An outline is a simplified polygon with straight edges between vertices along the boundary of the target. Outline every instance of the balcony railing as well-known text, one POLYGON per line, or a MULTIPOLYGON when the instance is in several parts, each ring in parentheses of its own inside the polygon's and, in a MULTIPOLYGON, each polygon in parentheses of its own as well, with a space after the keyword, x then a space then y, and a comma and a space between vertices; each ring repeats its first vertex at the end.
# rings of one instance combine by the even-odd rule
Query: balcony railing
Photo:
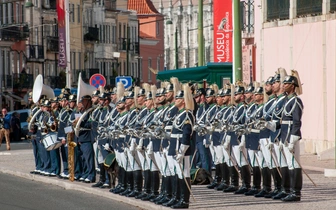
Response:
MULTIPOLYGON (((7 75, 8 80, 10 78, 13 83, 13 89, 24 89, 22 88, 32 89, 33 87, 34 81, 33 74, 21 73, 15 73, 12 75, 7 75)), ((6 84, 9 85, 11 88, 12 84, 11 84, 6 84)))
POLYGON ((105 3, 105 8, 106 10, 115 11, 116 9, 116 0, 107 0, 103 3, 105 3))
POLYGON ((330 12, 332 13, 336 12, 336 0, 330 0, 330 12))
POLYGON ((297 17, 310 16, 314 16, 323 14, 322 13, 322 4, 323 0, 297 0, 297 17))
POLYGON ((84 41, 99 41, 99 28, 93 27, 88 27, 88 31, 85 35, 84 33, 84 41))
POLYGON ((289 15, 290 1, 288 0, 280 0, 282 1, 276 0, 267 0, 267 21, 281 20, 288 19, 289 19, 289 15))
POLYGON ((129 38, 129 40, 127 43, 127 38, 120 38, 119 41, 118 45, 118 49, 122 51, 126 51, 127 50, 127 46, 128 44, 128 49, 130 53, 139 54, 139 42, 131 42, 129 38))
POLYGON ((29 30, 28 25, 1 25, 0 28, 0 38, 4 41, 17 41, 26 40, 29 36, 29 30))
POLYGON ((59 41, 58 37, 48 36, 46 37, 47 41, 47 51, 56 52, 58 52, 59 46, 59 41))
POLYGON ((41 45, 28 45, 27 48, 27 57, 28 61, 32 61, 33 62, 39 60, 44 59, 44 47, 41 45))
POLYGON ((254 32, 254 0, 246 0, 240 2, 241 16, 242 14, 241 23, 242 31, 249 34, 254 32))

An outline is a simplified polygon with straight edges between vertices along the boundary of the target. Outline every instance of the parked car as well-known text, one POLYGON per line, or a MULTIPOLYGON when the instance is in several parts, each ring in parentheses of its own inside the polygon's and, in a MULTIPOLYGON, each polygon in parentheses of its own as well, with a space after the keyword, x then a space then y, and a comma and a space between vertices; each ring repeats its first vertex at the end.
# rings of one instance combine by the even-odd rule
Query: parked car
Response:
POLYGON ((16 112, 20 114, 21 133, 21 136, 26 138, 26 136, 28 133, 28 124, 27 119, 30 115, 31 110, 29 109, 20 109, 22 110, 17 110, 9 112, 7 113, 10 114, 14 114, 12 113, 16 112))

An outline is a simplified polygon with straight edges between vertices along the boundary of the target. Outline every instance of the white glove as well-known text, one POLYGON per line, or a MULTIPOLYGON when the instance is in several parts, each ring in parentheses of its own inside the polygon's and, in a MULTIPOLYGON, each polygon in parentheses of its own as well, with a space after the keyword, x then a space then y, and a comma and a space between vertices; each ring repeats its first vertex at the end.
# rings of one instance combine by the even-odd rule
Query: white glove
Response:
POLYGON ((266 146, 267 149, 272 150, 274 146, 274 143, 273 142, 269 142, 266 146))
POLYGON ((135 140, 136 139, 132 138, 130 147, 130 151, 132 154, 135 150, 136 145, 135 140))
POLYGON ((110 146, 109 143, 105 143, 107 144, 103 145, 104 149, 105 150, 109 151, 110 150, 110 146))
POLYGON ((143 147, 143 139, 142 137, 139 141, 139 143, 137 147, 136 148, 137 151, 142 151, 143 147))
POLYGON ((277 131, 276 130, 276 123, 271 121, 267 121, 265 125, 265 127, 272 131, 273 132, 277 131))
POLYGON ((181 144, 179 148, 179 149, 178 153, 179 152, 176 157, 176 161, 179 163, 182 163, 184 156, 185 153, 189 147, 189 145, 187 145, 181 144))
POLYGON ((210 147, 209 146, 208 141, 205 139, 203 139, 203 144, 205 147, 206 148, 210 147))
POLYGON ((152 141, 150 141, 147 147, 147 153, 148 155, 152 155, 153 153, 153 145, 152 141))
POLYGON ((176 160, 180 165, 182 163, 184 156, 184 155, 179 153, 178 155, 177 153, 176 160))
POLYGON ((283 149, 284 144, 280 142, 279 145, 279 149, 282 153, 283 149))
POLYGON ((226 150, 230 149, 229 148, 231 138, 232 137, 228 135, 225 137, 224 148, 226 150))
POLYGON ((290 137, 290 141, 288 145, 288 150, 292 153, 294 153, 295 149, 295 145, 300 139, 300 137, 295 135, 291 135, 290 137))
POLYGON ((244 147, 245 149, 246 147, 245 135, 242 135, 241 137, 241 141, 239 145, 240 146, 238 146, 240 151, 243 151, 244 147))

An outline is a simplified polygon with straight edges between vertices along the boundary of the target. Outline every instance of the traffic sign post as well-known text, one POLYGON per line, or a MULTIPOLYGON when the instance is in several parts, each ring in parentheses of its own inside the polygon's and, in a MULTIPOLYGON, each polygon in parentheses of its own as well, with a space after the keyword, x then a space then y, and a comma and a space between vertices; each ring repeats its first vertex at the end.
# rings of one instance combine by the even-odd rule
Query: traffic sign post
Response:
POLYGON ((91 76, 89 81, 90 85, 91 85, 97 88, 100 86, 104 87, 106 84, 106 80, 104 76, 100 74, 95 74, 91 76))
POLYGON ((124 85, 125 89, 126 89, 132 86, 132 77, 130 76, 120 76, 116 77, 116 86, 118 82, 122 82, 124 85))

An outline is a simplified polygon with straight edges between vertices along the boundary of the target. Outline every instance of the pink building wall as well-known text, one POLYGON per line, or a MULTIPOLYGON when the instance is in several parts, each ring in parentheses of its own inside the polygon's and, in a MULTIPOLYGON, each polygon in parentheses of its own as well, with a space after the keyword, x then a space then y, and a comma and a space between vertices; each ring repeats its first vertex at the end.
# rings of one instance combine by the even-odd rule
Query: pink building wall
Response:
MULTIPOLYGON (((257 80, 264 81, 276 71, 280 67, 284 67, 289 74, 291 69, 299 70, 301 82, 303 85, 303 95, 301 95, 304 105, 304 112, 302 120, 303 149, 305 152, 318 153, 335 146, 335 97, 336 43, 335 39, 336 35, 336 18, 328 19, 324 22, 310 18, 295 19, 292 23, 290 20, 256 25, 255 42, 257 48, 256 59, 257 66, 256 76, 257 80), (277 24, 283 24, 283 26, 277 26, 277 24)), ((261 22, 261 15, 256 12, 256 23, 261 22)))

